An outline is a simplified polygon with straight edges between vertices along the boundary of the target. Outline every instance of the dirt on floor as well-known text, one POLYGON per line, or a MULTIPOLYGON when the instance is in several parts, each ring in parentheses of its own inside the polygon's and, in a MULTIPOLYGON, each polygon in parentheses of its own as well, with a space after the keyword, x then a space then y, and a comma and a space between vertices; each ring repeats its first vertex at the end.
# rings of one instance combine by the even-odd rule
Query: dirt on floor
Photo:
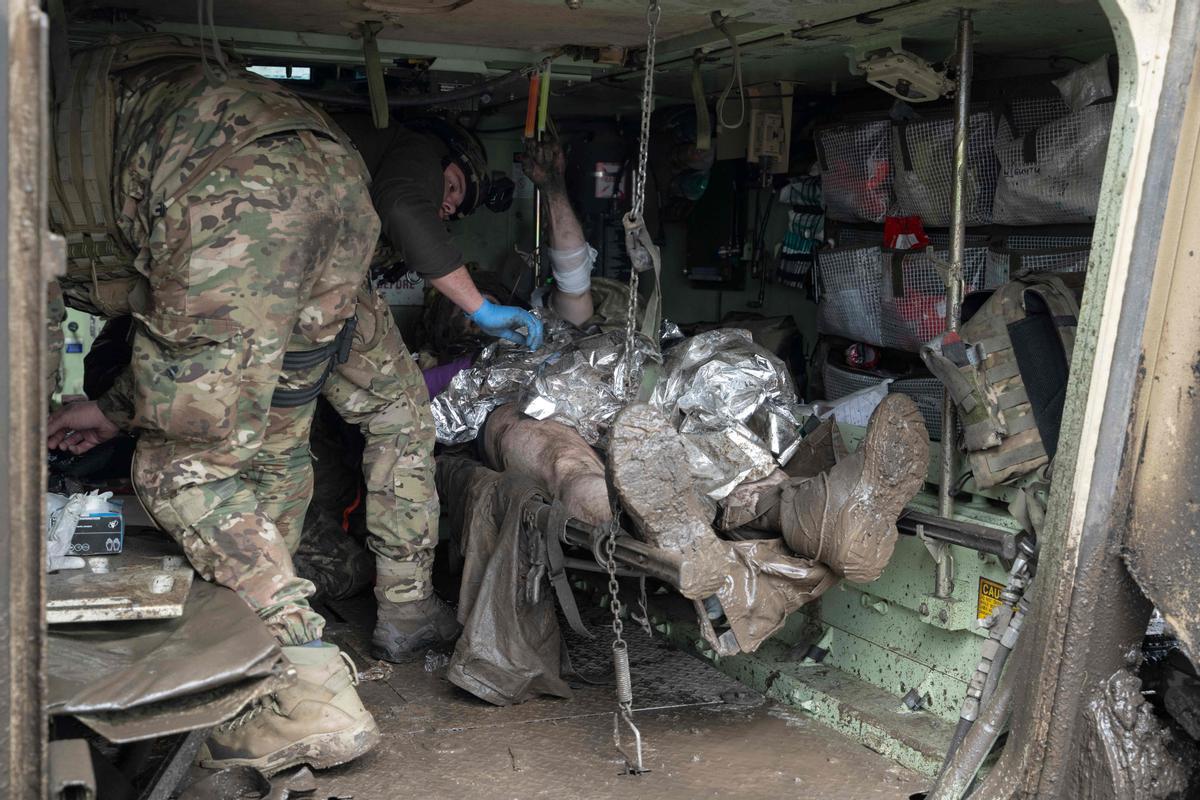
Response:
MULTIPOLYGON (((444 680, 445 662, 434 654, 409 665, 387 665, 367 658, 367 628, 354 622, 331 623, 325 635, 352 653, 362 674, 361 695, 378 720, 384 739, 378 748, 355 763, 319 774, 317 798, 368 800, 410 797, 426 800, 489 800, 506 799, 603 800, 607 798, 779 798, 783 797, 904 800, 927 787, 927 780, 793 710, 766 700, 699 659, 671 648, 661 638, 626 629, 630 645, 637 722, 644 736, 647 775, 629 776, 613 744, 612 687, 580 684, 573 700, 541 699, 502 709, 478 700, 444 680)), ((609 645, 599 628, 597 640, 571 639, 570 648, 575 667, 584 674, 603 673, 609 645)), ((343 607, 343 618, 362 618, 343 607)))

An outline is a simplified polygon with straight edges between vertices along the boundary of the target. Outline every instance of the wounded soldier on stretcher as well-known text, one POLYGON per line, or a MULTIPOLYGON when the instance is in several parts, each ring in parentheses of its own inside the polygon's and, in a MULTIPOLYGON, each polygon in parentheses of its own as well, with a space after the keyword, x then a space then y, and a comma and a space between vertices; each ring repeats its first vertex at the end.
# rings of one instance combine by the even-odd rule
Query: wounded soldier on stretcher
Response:
MULTIPOLYGON (((833 586, 840 577, 864 583, 878 578, 896 546, 896 519, 924 482, 929 450, 927 430, 915 403, 904 395, 885 395, 871 414, 866 435, 854 453, 846 451, 833 418, 818 419, 811 407, 800 406, 788 367, 743 329, 713 329, 680 341, 677 328, 660 356, 656 344, 639 335, 632 386, 649 373, 654 389, 643 403, 624 399, 625 288, 607 281, 594 282, 595 304, 612 314, 595 314, 581 329, 543 310, 547 345, 534 354, 503 342, 490 344, 431 401, 439 439, 445 446, 475 441, 483 463, 461 447, 438 456, 438 489, 449 518, 446 529, 465 562, 458 616, 464 627, 447 675, 454 683, 493 703, 518 702, 540 693, 570 696, 559 670, 561 643, 553 601, 540 585, 562 580, 562 541, 567 524, 602 534, 614 524, 631 533, 670 566, 672 588, 693 602, 702 634, 719 655, 753 651, 782 627, 789 614, 833 586), (548 504, 554 513, 537 515, 548 504)), ((578 624, 568 583, 553 586, 569 623, 578 624)), ((639 308, 639 327, 654 309, 639 308)))

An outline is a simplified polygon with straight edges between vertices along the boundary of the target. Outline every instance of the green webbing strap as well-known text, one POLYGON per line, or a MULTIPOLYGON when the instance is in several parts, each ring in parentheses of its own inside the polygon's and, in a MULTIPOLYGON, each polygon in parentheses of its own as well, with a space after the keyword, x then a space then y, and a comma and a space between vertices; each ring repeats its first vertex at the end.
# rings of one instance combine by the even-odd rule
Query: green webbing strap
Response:
MULTIPOLYGON (((647 302, 640 333, 657 346, 660 341, 660 330, 662 313, 661 306, 661 287, 660 282, 661 260, 656 246, 653 251, 653 289, 647 302)), ((643 373, 642 386, 638 396, 639 401, 645 402, 650 398, 661 371, 661 364, 648 361, 643 363, 643 373)))
POLYGON ((362 34, 364 58, 373 123, 377 129, 384 129, 388 127, 390 116, 386 87, 377 39, 377 35, 383 25, 378 22, 361 22, 360 29, 362 34))

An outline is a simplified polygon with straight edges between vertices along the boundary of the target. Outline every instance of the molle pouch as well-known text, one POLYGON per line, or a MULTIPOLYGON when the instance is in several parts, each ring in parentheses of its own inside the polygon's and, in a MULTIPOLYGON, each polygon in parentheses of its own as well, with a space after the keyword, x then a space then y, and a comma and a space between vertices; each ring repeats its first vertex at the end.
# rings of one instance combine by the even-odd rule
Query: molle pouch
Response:
POLYGON ((978 352, 955 332, 947 332, 922 346, 920 355, 927 367, 942 383, 950 394, 961 416, 965 448, 969 451, 982 450, 999 445, 1006 432, 1005 423, 993 405, 983 401, 989 394, 987 381, 978 352))
POLYGON ((134 427, 160 432, 168 439, 216 443, 228 439, 235 431, 246 349, 242 329, 230 321, 187 317, 168 313, 136 315, 142 324, 134 338, 131 366, 136 378, 134 427))

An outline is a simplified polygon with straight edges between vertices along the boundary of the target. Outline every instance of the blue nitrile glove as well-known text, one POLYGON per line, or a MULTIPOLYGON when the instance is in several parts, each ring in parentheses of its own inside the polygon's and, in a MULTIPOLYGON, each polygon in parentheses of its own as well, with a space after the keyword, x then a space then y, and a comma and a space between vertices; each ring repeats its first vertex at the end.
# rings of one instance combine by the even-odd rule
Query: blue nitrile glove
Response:
POLYGON ((468 315, 470 319, 487 334, 503 338, 515 343, 524 345, 532 351, 539 349, 543 341, 543 325, 540 320, 528 312, 517 307, 494 304, 485 298, 483 304, 474 312, 468 315), (522 334, 518 332, 518 328, 524 328, 526 333, 522 334))

